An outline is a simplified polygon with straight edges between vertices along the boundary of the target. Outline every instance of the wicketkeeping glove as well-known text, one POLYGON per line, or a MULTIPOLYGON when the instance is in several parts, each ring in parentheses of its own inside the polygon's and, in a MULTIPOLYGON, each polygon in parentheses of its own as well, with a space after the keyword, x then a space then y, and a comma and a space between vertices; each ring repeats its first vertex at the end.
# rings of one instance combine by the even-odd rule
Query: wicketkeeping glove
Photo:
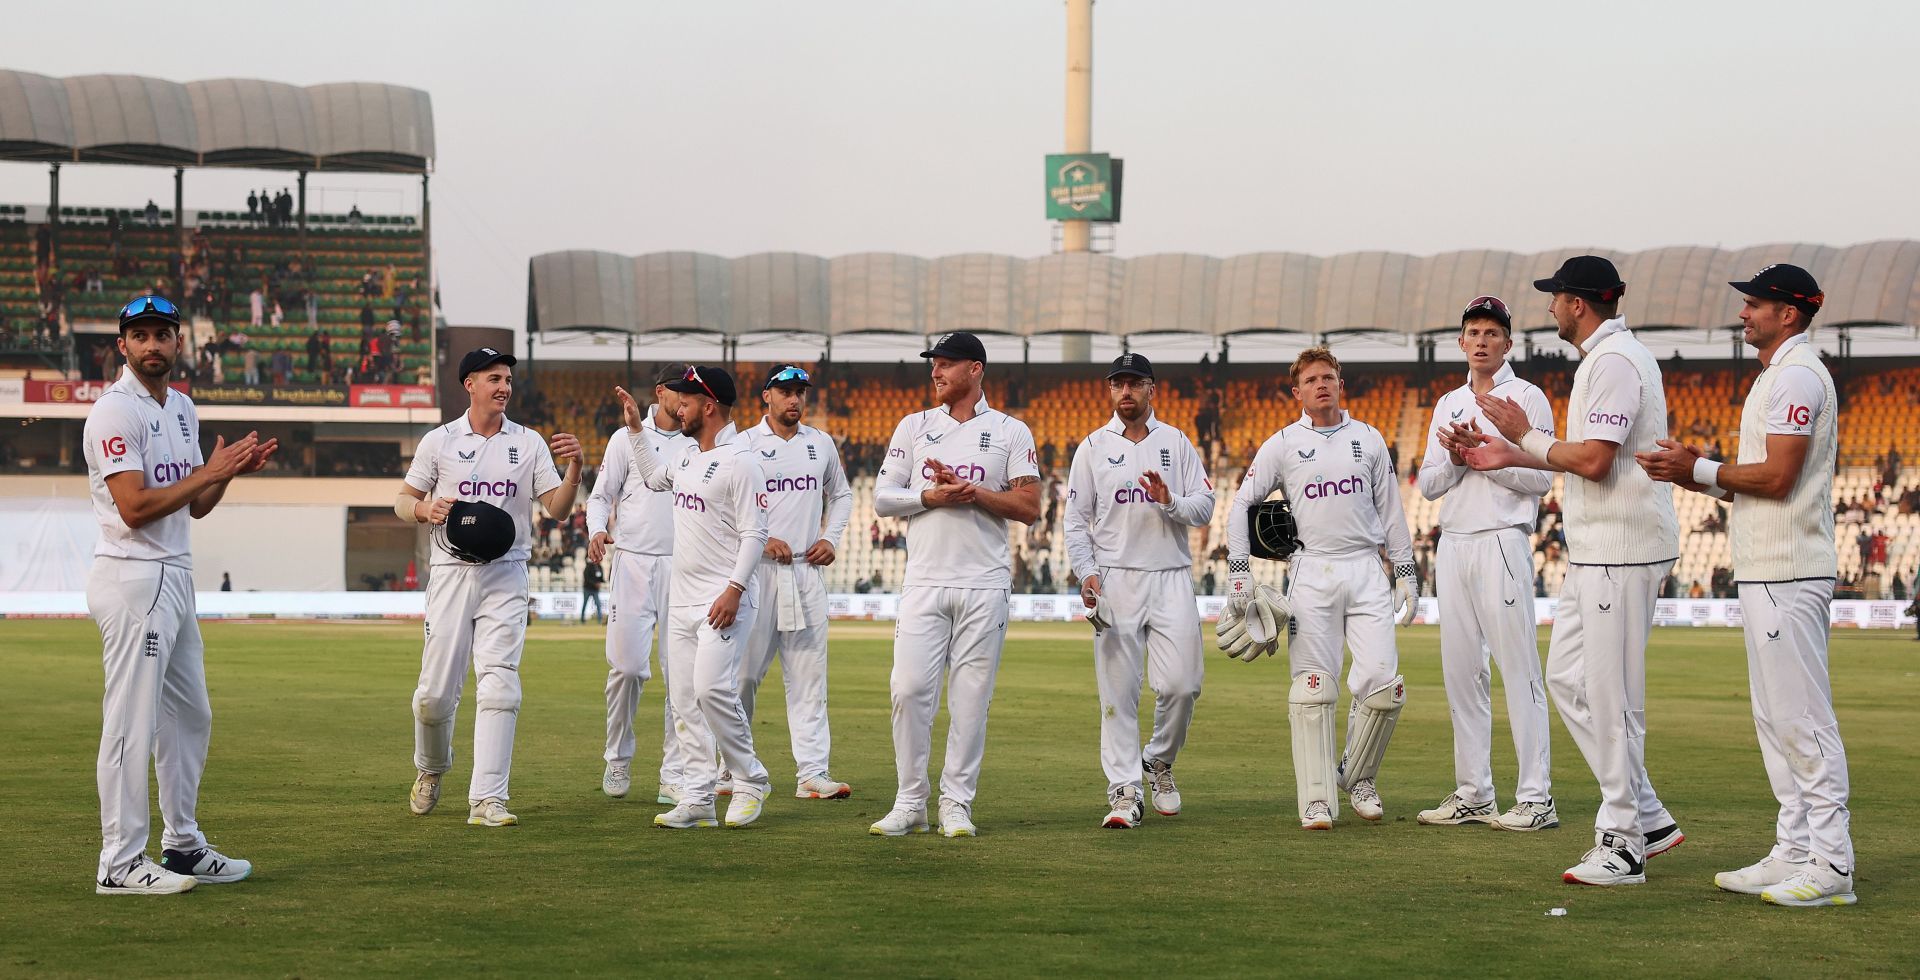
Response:
POLYGON ((1253 584, 1251 579, 1249 559, 1242 558, 1237 560, 1230 560, 1229 565, 1227 605, 1238 613, 1244 613, 1253 595, 1253 584))
POLYGON ((1104 631, 1110 629, 1114 624, 1114 617, 1107 597, 1103 594, 1096 597, 1095 605, 1086 611, 1086 618, 1096 631, 1104 631))
POLYGON ((1279 590, 1268 584, 1256 587, 1250 606, 1259 609, 1258 615, 1249 616, 1249 631, 1255 634, 1255 643, 1266 642, 1271 643, 1277 648, 1279 638, 1285 631, 1290 615, 1290 607, 1287 599, 1279 590), (1273 626, 1270 634, 1259 632, 1269 621, 1273 626))
POLYGON ((1277 634, 1270 612, 1259 604, 1250 602, 1244 612, 1236 610, 1230 605, 1223 609, 1216 626, 1216 638, 1222 650, 1230 656, 1250 663, 1263 655, 1271 656, 1278 649, 1277 634))
POLYGON ((1394 597, 1397 609, 1396 624, 1400 626, 1406 626, 1412 623, 1418 611, 1418 583, 1415 566, 1411 564, 1395 565, 1395 590, 1394 597))

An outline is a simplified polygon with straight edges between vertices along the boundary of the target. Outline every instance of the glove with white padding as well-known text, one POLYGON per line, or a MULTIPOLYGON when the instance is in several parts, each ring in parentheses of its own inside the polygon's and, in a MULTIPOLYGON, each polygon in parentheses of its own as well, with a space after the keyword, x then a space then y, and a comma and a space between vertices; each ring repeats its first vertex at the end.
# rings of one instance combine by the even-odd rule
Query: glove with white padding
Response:
POLYGON ((1395 623, 1400 626, 1407 626, 1412 623, 1418 611, 1419 592, 1416 568, 1412 563, 1394 565, 1395 577, 1394 600, 1396 610, 1395 623))
POLYGON ((1230 604, 1222 610, 1216 626, 1216 638, 1222 651, 1235 658, 1247 662, 1253 662, 1263 655, 1270 656, 1278 650, 1278 631, 1270 608, 1259 602, 1249 601, 1243 610, 1237 610, 1230 604))
POLYGON ((1290 616, 1290 605, 1286 597, 1272 585, 1261 585, 1255 588, 1250 608, 1258 607, 1259 614, 1249 616, 1250 631, 1261 629, 1269 621, 1272 625, 1271 633, 1258 633, 1254 637, 1256 643, 1271 643, 1277 648, 1279 637, 1285 632, 1290 616))
POLYGON ((1228 607, 1242 615, 1253 597, 1253 585, 1250 572, 1250 564, 1248 559, 1229 560, 1228 589, 1227 593, 1228 607))
POLYGON ((1096 632, 1103 632, 1113 627, 1115 619, 1108 599, 1103 593, 1095 597, 1095 605, 1086 611, 1086 620, 1092 625, 1096 632))

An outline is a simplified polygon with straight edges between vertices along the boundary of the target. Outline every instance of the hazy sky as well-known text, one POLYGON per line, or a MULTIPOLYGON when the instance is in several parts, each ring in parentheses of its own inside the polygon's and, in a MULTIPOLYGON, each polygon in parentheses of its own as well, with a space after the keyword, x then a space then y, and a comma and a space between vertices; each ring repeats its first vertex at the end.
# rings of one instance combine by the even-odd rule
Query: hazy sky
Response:
MULTIPOLYGON (((1095 7, 1095 147, 1127 159, 1125 217, 1117 253, 1500 249, 1808 241, 1837 244, 1920 235, 1920 84, 1915 84, 1920 3, 1348 3, 1102 0, 1095 7)), ((509 3, 340 2, 269 5, 200 1, 165 6, 125 2, 39 4, 0 39, 0 66, 58 76, 124 71, 182 81, 238 75, 305 83, 373 79, 430 91, 439 147, 432 183, 436 260, 451 321, 524 326, 527 257, 554 249, 757 251, 1044 254, 1051 240, 1043 214, 1042 155, 1060 148, 1063 110, 1064 8, 1060 0, 509 3)), ((62 201, 93 206, 171 200, 170 170, 67 166, 62 201)), ((315 208, 417 209, 418 179, 344 175, 311 179, 315 208)), ((246 187, 291 185, 291 174, 189 172, 188 207, 243 207, 246 187)), ((0 201, 45 203, 44 165, 0 164, 0 201)))

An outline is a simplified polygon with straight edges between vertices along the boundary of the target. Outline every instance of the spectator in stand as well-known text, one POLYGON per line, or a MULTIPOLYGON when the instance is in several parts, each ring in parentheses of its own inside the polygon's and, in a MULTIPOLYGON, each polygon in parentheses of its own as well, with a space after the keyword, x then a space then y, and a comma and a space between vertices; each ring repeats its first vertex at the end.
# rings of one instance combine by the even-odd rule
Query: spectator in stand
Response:
POLYGON ((1688 598, 1693 599, 1703 599, 1707 597, 1707 591, 1698 580, 1694 580, 1688 592, 1688 598))
POLYGON ((321 352, 325 345, 325 340, 322 333, 316 329, 309 337, 306 344, 306 371, 315 374, 319 373, 321 352))
POLYGON ((584 566, 582 576, 582 600, 579 621, 585 622, 588 603, 594 607, 596 621, 603 624, 607 621, 599 592, 604 581, 604 575, 599 563, 589 560, 584 566))
POLYGON ((270 368, 274 385, 284 385, 288 383, 293 372, 293 361, 290 353, 283 348, 273 352, 270 359, 270 368))
POLYGON ((232 592, 233 590, 229 572, 222 572, 222 581, 218 591, 225 592, 232 592))
POLYGON ((262 326, 265 318, 265 295, 261 288, 256 288, 251 291, 249 298, 250 306, 250 317, 249 326, 256 329, 262 326))
POLYGON ((258 352, 250 347, 244 350, 242 355, 244 372, 243 383, 249 386, 258 386, 260 382, 258 352))
POLYGON ((144 211, 146 223, 150 227, 158 227, 160 223, 161 212, 157 205, 153 199, 149 199, 145 207, 144 211))
POLYGON ((373 273, 370 271, 364 273, 359 288, 359 292, 362 297, 371 299, 377 292, 377 287, 373 279, 373 273))
POLYGON ((258 195, 250 190, 247 200, 249 222, 257 222, 259 217, 259 199, 258 195))
POLYGON ((347 217, 349 227, 353 229, 358 229, 362 220, 362 213, 355 202, 351 207, 347 217))
POLYGON ((363 303, 360 318, 363 330, 363 337, 370 335, 373 331, 376 318, 370 303, 363 303))

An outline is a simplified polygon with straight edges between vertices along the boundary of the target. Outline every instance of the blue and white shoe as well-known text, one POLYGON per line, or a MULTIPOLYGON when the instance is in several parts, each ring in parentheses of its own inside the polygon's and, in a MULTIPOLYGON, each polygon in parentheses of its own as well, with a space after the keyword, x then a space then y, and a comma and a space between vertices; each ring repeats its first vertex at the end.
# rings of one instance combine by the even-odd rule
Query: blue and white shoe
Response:
POLYGON ((248 877, 253 869, 250 862, 240 859, 227 857, 209 847, 190 852, 169 849, 163 851, 161 867, 177 874, 191 876, 200 883, 219 884, 238 882, 248 877))

